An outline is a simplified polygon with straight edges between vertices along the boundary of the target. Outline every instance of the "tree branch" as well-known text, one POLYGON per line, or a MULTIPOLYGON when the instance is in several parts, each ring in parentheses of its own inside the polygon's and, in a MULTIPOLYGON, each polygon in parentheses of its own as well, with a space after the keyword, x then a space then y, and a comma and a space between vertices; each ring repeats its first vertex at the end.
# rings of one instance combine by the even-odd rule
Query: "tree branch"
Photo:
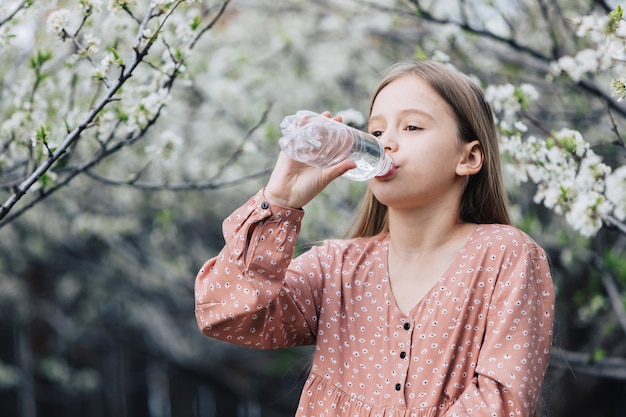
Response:
POLYGON ((593 256, 593 263, 596 269, 600 272, 602 281, 603 284, 612 306, 612 309, 625 335, 626 333, 626 311, 622 299, 622 295, 612 275, 606 266, 603 260, 599 255, 594 253, 593 256))
POLYGON ((591 376, 621 380, 626 382, 626 359, 619 357, 610 357, 599 360, 594 360, 592 355, 587 353, 575 352, 554 347, 553 349, 550 361, 550 367, 553 367, 564 370, 591 376))
POLYGON ((8 14, 6 18, 2 20, 0 20, 0 27, 1 27, 10 21, 22 10, 28 7, 29 0, 23 0, 12 12, 8 14))
POLYGON ((100 176, 90 171, 85 171, 84 174, 89 177, 103 184, 111 186, 129 186, 137 189, 153 191, 172 191, 209 190, 221 189, 238 185, 249 181, 267 176, 272 171, 272 167, 248 175, 242 176, 232 180, 220 182, 213 180, 206 182, 189 182, 176 184, 160 183, 149 183, 134 181, 117 181, 100 176))
MULTIPOLYGON (((92 125, 101 111, 111 102, 116 100, 115 95, 132 76, 155 42, 161 29, 169 17, 183 0, 179 0, 170 8, 153 35, 143 44, 145 28, 149 20, 157 15, 153 14, 154 7, 150 7, 143 20, 138 21, 139 25, 134 45, 132 48, 135 52, 129 64, 122 65, 119 77, 107 90, 105 96, 91 107, 91 109, 79 124, 67 134, 61 143, 48 158, 32 171, 30 175, 13 188, 13 192, 9 197, 0 207, 0 228, 12 221, 54 192, 66 185, 78 174, 87 171, 96 164, 112 153, 138 140, 156 120, 160 114, 161 107, 153 118, 149 121, 146 127, 140 130, 137 135, 133 135, 110 148, 103 148, 102 153, 79 167, 71 171, 68 176, 51 188, 40 191, 38 196, 12 215, 7 217, 21 198, 64 156, 68 153, 69 148, 79 140, 84 132, 92 125)), ((178 75, 178 66, 167 84, 169 90, 173 84, 173 79, 178 75)), ((218 17, 222 15, 229 1, 225 1, 220 10, 218 17)), ((202 33, 206 32, 217 21, 216 17, 202 33)), ((200 34, 194 41, 198 39, 200 34)))
POLYGON ((616 228, 623 234, 626 235, 626 224, 623 223, 613 216, 608 215, 603 217, 604 220, 610 225, 616 228))
POLYGON ((220 166, 215 174, 212 178, 205 182, 188 182, 176 184, 161 183, 157 184, 152 184, 138 181, 139 174, 130 180, 124 181, 119 181, 106 178, 89 171, 84 172, 87 176, 106 185, 117 186, 131 186, 138 189, 155 191, 160 190, 178 191, 225 188, 239 184, 268 175, 272 169, 268 168, 233 180, 220 182, 219 179, 225 170, 235 162, 242 153, 244 145, 252 136, 255 131, 266 122, 272 105, 268 105, 258 121, 249 129, 236 149, 220 166))
POLYGON ((224 0, 220 6, 219 10, 216 15, 198 34, 191 43, 189 47, 190 50, 194 48, 197 42, 204 33, 213 28, 217 21, 221 18, 231 0, 224 0))

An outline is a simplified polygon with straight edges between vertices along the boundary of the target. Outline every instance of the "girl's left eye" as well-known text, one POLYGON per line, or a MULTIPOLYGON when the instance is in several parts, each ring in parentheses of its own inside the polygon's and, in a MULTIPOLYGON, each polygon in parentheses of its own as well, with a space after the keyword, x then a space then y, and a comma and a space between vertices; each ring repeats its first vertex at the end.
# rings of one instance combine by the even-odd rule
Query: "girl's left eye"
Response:
POLYGON ((409 125, 405 128, 409 131, 416 131, 421 130, 423 129, 418 126, 413 125, 409 125))

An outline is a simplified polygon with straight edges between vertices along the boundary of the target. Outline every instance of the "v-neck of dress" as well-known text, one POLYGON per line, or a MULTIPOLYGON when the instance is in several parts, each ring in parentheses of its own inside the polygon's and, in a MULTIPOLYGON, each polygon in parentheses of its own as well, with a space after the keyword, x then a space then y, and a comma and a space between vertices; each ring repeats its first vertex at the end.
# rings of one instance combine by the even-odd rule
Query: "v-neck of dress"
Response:
POLYGON ((427 292, 413 305, 408 312, 403 311, 398 304, 391 285, 391 277, 389 271, 389 260, 390 238, 389 233, 386 234, 384 242, 386 253, 385 261, 386 275, 386 284, 388 293, 391 295, 391 299, 394 307, 401 315, 407 318, 413 318, 419 310, 421 306, 432 294, 435 289, 445 282, 450 275, 451 269, 460 262, 460 259, 467 250, 470 243, 474 240, 474 236, 478 233, 481 228, 481 225, 476 225, 470 234, 469 234, 453 259, 427 292))

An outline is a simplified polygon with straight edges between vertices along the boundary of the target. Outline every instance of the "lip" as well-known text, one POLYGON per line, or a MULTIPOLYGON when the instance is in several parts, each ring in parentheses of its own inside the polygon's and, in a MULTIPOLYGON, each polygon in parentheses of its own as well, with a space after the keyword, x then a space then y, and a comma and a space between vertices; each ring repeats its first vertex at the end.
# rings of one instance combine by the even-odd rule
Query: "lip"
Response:
POLYGON ((392 164, 392 166, 390 170, 386 173, 384 175, 376 176, 375 179, 380 180, 386 180, 392 177, 396 174, 399 169, 397 166, 392 164))

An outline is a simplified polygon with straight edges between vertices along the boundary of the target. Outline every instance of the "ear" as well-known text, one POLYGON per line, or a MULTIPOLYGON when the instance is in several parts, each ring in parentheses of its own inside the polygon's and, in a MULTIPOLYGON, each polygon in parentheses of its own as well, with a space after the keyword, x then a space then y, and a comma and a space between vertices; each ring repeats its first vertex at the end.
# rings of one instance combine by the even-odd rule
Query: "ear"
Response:
POLYGON ((456 174, 460 176, 468 176, 476 174, 481 170, 484 160, 484 156, 482 148, 478 139, 464 144, 461 146, 461 157, 456 168, 456 174))

